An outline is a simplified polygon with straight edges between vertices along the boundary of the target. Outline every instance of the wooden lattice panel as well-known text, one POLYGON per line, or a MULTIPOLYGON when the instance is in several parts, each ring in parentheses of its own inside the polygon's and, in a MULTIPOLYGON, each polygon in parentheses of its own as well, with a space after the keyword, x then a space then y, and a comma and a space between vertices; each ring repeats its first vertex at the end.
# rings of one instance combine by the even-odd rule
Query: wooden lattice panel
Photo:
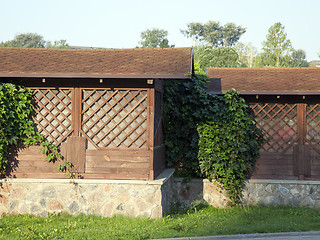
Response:
POLYGON ((145 148, 147 140, 147 90, 130 90, 82 89, 82 113, 81 132, 96 149, 107 148, 145 148))
POLYGON ((307 105, 306 116, 306 126, 307 132, 306 139, 306 143, 309 144, 312 149, 319 154, 320 152, 320 105, 318 104, 310 104, 312 105, 307 105))
POLYGON ((255 103, 250 105, 254 112, 257 125, 264 133, 267 141, 263 146, 262 149, 267 152, 280 152, 278 153, 292 152, 292 148, 293 144, 297 141, 297 104, 262 103, 255 103))
POLYGON ((36 102, 34 121, 36 122, 38 132, 45 136, 47 140, 59 146, 67 137, 71 135, 72 131, 72 89, 34 89, 34 94, 36 102))

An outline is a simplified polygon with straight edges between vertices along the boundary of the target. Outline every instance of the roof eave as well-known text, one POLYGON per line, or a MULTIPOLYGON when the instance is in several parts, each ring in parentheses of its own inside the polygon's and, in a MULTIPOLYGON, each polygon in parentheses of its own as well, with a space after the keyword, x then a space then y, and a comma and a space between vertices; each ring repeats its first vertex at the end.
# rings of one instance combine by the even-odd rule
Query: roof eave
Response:
POLYGON ((153 79, 191 79, 191 74, 180 75, 158 74, 76 74, 72 73, 68 74, 42 73, 44 74, 38 73, 0 73, 0 78, 62 78, 66 79, 70 78, 76 78, 80 79, 85 78, 98 79, 96 78, 111 79, 148 79, 152 78, 153 79))
MULTIPOLYGON (((320 95, 320 90, 318 91, 284 91, 286 92, 282 91, 239 91, 241 95, 320 95)), ((226 91, 208 91, 208 93, 213 94, 221 94, 226 91)))

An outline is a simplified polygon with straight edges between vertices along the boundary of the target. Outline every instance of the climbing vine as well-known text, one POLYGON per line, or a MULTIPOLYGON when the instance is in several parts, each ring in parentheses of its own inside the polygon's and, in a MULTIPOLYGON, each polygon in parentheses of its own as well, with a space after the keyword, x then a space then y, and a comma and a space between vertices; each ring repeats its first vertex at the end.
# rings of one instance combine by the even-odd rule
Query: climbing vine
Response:
POLYGON ((41 145, 41 152, 46 155, 46 158, 50 163, 61 159, 62 163, 58 166, 58 170, 65 171, 73 165, 67 161, 63 162, 63 158, 58 150, 57 146, 48 141, 40 134, 36 130, 35 124, 32 119, 32 114, 34 113, 33 102, 33 95, 32 90, 10 83, 0 83, 0 175, 5 174, 7 166, 10 164, 9 159, 9 154, 12 149, 18 147, 27 147, 33 145, 41 145))
POLYGON ((217 104, 212 104, 212 99, 205 91, 207 80, 205 73, 201 72, 188 80, 166 80, 164 90, 164 107, 163 111, 164 117, 164 127, 165 131, 164 138, 164 143, 166 146, 166 158, 168 166, 175 167, 177 176, 185 177, 187 176, 200 177, 201 173, 197 157, 198 151, 198 140, 197 125, 204 123, 208 120, 213 120, 216 116, 220 107, 219 104, 219 96, 213 97, 215 100, 217 97, 217 104))
POLYGON ((220 183, 230 200, 230 205, 235 205, 241 203, 242 190, 246 180, 252 171, 256 161, 259 156, 259 150, 263 142, 263 136, 261 130, 256 127, 249 112, 249 108, 244 99, 240 97, 239 93, 234 90, 223 93, 225 101, 225 108, 220 110, 224 113, 219 119, 213 121, 209 121, 202 125, 198 126, 199 138, 199 151, 198 155, 201 171, 210 181, 215 180, 220 183))
POLYGON ((235 90, 230 91, 221 95, 211 95, 206 93, 207 79, 206 75, 201 71, 190 79, 186 81, 176 80, 169 80, 165 82, 164 101, 164 125, 165 129, 164 140, 166 147, 166 155, 167 165, 175 168, 177 176, 186 177, 206 177, 210 180, 216 180, 226 192, 232 204, 236 204, 240 202, 244 182, 254 165, 259 155, 259 150, 263 140, 261 131, 254 124, 253 118, 245 101, 235 90))

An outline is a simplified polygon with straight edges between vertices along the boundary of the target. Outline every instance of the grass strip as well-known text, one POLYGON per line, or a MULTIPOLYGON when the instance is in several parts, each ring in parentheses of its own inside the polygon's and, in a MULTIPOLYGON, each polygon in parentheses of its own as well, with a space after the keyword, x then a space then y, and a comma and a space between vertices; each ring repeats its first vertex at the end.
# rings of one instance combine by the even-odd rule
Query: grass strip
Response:
POLYGON ((264 233, 283 232, 306 231, 313 231, 320 230, 320 209, 283 207, 256 207, 250 206, 244 207, 222 208, 216 208, 209 206, 204 207, 194 207, 186 211, 167 216, 161 219, 135 218, 120 216, 109 218, 87 215, 71 216, 66 214, 50 215, 47 217, 38 217, 26 215, 3 216, 0 220, 0 239, 131 239, 141 239, 164 238, 202 236, 232 234, 264 233))

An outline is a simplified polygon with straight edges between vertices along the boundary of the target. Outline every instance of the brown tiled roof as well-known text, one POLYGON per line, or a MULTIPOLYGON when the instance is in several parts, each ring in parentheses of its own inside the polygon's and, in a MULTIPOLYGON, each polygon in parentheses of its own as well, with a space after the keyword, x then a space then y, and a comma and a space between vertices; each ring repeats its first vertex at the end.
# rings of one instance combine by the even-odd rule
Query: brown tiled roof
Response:
POLYGON ((47 49, 25 48, 14 48, 0 47, 0 77, 76 77, 119 78, 190 78, 190 74, 193 70, 192 59, 192 48, 179 48, 153 49, 149 48, 123 49, 47 49))
POLYGON ((314 94, 320 94, 320 68, 207 68, 207 75, 210 79, 208 86, 208 92, 216 93, 229 90, 233 88, 242 93, 243 94, 314 94))

